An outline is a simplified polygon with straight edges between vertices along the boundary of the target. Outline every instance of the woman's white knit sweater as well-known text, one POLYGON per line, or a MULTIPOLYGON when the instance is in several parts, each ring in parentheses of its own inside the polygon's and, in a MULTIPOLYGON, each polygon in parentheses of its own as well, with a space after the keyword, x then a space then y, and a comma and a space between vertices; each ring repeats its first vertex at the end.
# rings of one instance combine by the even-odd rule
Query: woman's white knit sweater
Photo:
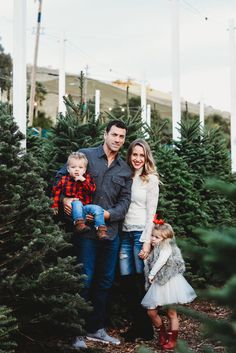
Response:
POLYGON ((143 169, 136 171, 133 181, 131 192, 131 203, 123 224, 123 231, 143 231, 140 240, 142 242, 150 242, 151 233, 153 224, 153 220, 156 210, 158 202, 159 190, 159 181, 157 176, 153 174, 149 174, 149 181, 143 181, 140 176, 143 169))

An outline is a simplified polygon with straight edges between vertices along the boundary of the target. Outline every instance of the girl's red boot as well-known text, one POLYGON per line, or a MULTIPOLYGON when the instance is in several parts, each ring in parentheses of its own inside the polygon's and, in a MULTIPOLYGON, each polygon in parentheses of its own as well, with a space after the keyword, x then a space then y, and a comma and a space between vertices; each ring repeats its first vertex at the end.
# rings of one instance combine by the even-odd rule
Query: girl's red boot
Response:
POLYGON ((175 348, 177 341, 178 335, 178 331, 176 330, 172 330, 168 332, 168 339, 167 343, 166 343, 161 347, 165 350, 171 350, 175 348))
POLYGON ((165 328, 164 324, 162 322, 161 326, 158 327, 157 330, 159 334, 159 343, 162 347, 167 341, 167 337, 168 338, 165 328))

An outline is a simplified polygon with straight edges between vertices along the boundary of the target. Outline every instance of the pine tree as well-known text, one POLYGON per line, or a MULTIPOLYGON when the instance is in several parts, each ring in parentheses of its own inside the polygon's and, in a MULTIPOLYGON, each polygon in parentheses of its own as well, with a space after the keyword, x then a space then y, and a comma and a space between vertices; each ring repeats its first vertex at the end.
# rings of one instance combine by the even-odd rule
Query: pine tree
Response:
POLYGON ((71 96, 63 97, 66 105, 66 112, 64 117, 62 114, 59 115, 55 126, 51 130, 49 137, 51 148, 48 159, 49 161, 47 167, 48 172, 46 179, 51 186, 56 172, 66 161, 67 157, 70 153, 83 148, 96 146, 103 141, 103 132, 102 115, 99 119, 95 119, 95 115, 88 110, 84 112, 83 91, 83 74, 80 78, 80 100, 78 104, 74 102, 71 96))
POLYGON ((216 177, 228 182, 231 178, 231 171, 229 154, 224 140, 219 130, 206 130, 202 133, 199 121, 196 120, 192 122, 181 122, 181 141, 175 142, 176 150, 178 154, 188 165, 188 167, 193 177, 193 186, 195 190, 194 193, 199 194, 201 207, 204 212, 208 217, 202 219, 202 225, 209 226, 209 225, 222 224, 222 220, 224 220, 224 224, 232 222, 230 213, 231 205, 215 191, 211 191, 206 188, 205 183, 208 178, 216 177))
POLYGON ((75 267, 75 258, 66 255, 71 254, 70 245, 64 237, 63 233, 54 223, 52 219, 49 201, 44 192, 45 183, 39 175, 40 169, 31 153, 23 154, 20 147, 21 141, 23 137, 9 112, 0 106, 0 180, 1 184, 0 197, 0 234, 1 238, 0 249, 1 262, 0 267, 1 281, 0 285, 1 303, 12 309, 19 328, 17 339, 20 352, 23 345, 25 352, 39 351, 50 352, 61 352, 70 338, 83 332, 84 320, 85 313, 90 309, 88 305, 80 295, 83 285, 83 277, 80 273, 80 266, 75 267))
POLYGON ((5 306, 0 306, 0 353, 13 353, 16 346, 16 341, 15 343, 14 338, 13 334, 17 329, 16 320, 17 319, 12 316, 12 313, 10 309, 5 306))

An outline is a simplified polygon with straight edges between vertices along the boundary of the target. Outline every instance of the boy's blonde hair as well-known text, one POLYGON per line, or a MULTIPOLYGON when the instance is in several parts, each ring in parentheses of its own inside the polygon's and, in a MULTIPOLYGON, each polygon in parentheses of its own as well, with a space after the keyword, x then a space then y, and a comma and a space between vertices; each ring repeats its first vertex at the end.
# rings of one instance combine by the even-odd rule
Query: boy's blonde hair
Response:
POLYGON ((163 223, 165 224, 155 224, 153 227, 153 231, 155 230, 161 233, 161 235, 163 238, 164 239, 172 239, 174 237, 174 233, 173 229, 171 225, 167 223, 163 223))
POLYGON ((85 156, 86 155, 80 152, 73 152, 68 156, 67 163, 67 167, 72 159, 76 159, 80 160, 83 159, 85 164, 86 169, 87 168, 88 162, 87 157, 85 156))

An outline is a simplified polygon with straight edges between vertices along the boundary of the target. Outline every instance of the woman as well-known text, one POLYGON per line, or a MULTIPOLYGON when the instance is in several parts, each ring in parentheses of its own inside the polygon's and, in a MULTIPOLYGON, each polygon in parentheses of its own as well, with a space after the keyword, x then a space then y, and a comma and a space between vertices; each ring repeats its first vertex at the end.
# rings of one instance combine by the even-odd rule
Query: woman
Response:
POLYGON ((150 242, 154 216, 156 212, 159 192, 159 180, 154 161, 149 145, 143 139, 137 139, 130 144, 127 154, 127 161, 133 173, 133 181, 131 195, 131 203, 123 224, 120 253, 120 269, 125 296, 128 303, 129 309, 131 314, 132 324, 131 328, 124 334, 126 340, 132 341, 136 338, 142 338, 146 340, 153 338, 153 329, 149 318, 140 304, 144 294, 143 260, 146 259, 150 251, 151 246, 150 242))

